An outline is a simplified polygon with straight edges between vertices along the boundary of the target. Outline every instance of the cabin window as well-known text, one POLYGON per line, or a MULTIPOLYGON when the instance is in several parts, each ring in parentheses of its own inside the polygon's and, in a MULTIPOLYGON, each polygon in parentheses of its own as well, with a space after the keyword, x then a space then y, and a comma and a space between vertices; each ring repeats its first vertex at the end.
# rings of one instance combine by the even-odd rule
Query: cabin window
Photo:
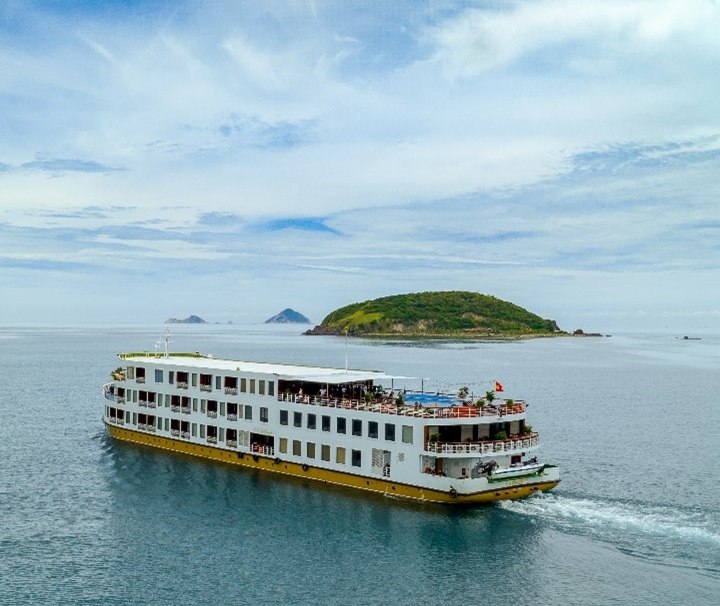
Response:
POLYGON ((362 436, 362 420, 354 419, 352 421, 352 435, 357 436, 362 436))
POLYGON ((352 466, 359 467, 361 467, 361 451, 359 450, 352 450, 351 453, 351 462, 352 466))
POLYGON ((297 440, 293 440, 293 455, 296 456, 301 456, 301 441, 297 440))
POLYGON ((137 425, 137 413, 133 413, 133 419, 132 421, 133 425, 137 425))
POLYGON ((171 399, 170 394, 165 394, 164 401, 165 399, 165 408, 170 407, 170 405, 171 399))
POLYGON ((368 424, 368 437, 373 438, 378 438, 378 422, 374 421, 369 421, 368 424))
POLYGON ((346 434, 346 418, 342 417, 338 417, 337 420, 337 433, 346 434))
POLYGON ((402 425, 402 442, 404 443, 413 444, 413 427, 409 425, 402 425))
POLYGON ((205 426, 204 424, 200 424, 200 438, 205 438, 205 426))
POLYGON ((307 428, 310 429, 316 429, 316 415, 314 414, 308 414, 307 417, 307 428))
POLYGON ((197 387, 197 377, 198 379, 197 373, 192 373, 191 378, 191 383, 193 387, 197 387))
POLYGON ((125 422, 129 424, 130 422, 130 412, 128 411, 126 411, 125 416, 125 422))
POLYGON ((300 412, 294 412, 294 426, 297 427, 302 427, 302 413, 300 412))
POLYGON ((268 422, 268 408, 266 407, 260 407, 260 421, 263 422, 268 422))
POLYGON ((164 431, 169 431, 169 419, 167 418, 165 418, 164 423, 164 431))
POLYGON ((283 425, 288 425, 288 419, 289 415, 287 410, 281 410, 279 411, 280 415, 280 424, 283 425))
MULTIPOLYGON (((197 411, 198 399, 196 398, 192 398, 192 405, 193 411, 197 411)), ((205 400, 201 400, 202 404, 204 405, 205 400)))
POLYGON ((135 403, 138 401, 138 390, 131 390, 133 398, 132 396, 132 400, 134 404, 135 403))
POLYGON ((162 418, 158 417, 157 418, 157 428, 158 430, 162 430, 162 418))
POLYGON ((222 442, 225 441, 225 435, 224 437, 225 431, 225 429, 221 427, 218 429, 219 435, 218 439, 222 442))
POLYGON ((263 380, 259 380, 258 383, 258 391, 259 395, 264 395, 265 393, 265 381, 263 380))
POLYGON ((202 399, 200 402, 200 412, 203 414, 205 414, 206 410, 206 400, 202 399))
POLYGON ((195 437, 197 436, 197 423, 192 423, 191 430, 192 428, 192 436, 195 437))
POLYGON ((272 381, 268 381, 268 395, 270 396, 274 396, 275 394, 274 386, 275 386, 274 382, 272 381))
POLYGON ((330 446, 325 444, 324 444, 322 445, 321 446, 321 459, 324 461, 330 461, 330 446))
POLYGON ((315 453, 315 449, 316 447, 315 443, 309 442, 306 445, 306 456, 309 458, 314 459, 316 455, 315 453))
POLYGON ((246 405, 245 408, 245 419, 248 420, 252 420, 253 415, 252 414, 252 406, 246 405))
POLYGON ((385 425, 385 440, 388 441, 395 441, 395 424, 387 423, 385 425))
POLYGON ((283 454, 287 454, 287 448, 288 442, 287 438, 280 438, 279 441, 279 452, 283 454))
POLYGON ((249 392, 252 394, 254 394, 256 393, 255 388, 256 379, 250 379, 249 384, 250 382, 250 388, 249 392))
POLYGON ((169 371, 168 374, 168 382, 171 384, 173 384, 175 375, 174 371, 169 371))
POLYGON ((162 383, 163 381, 163 370, 159 369, 155 369, 154 373, 155 377, 155 382, 158 383, 162 383))
POLYGON ((241 378, 240 381, 240 389, 241 393, 246 393, 247 391, 247 382, 246 378, 241 378))
POLYGON ((216 376, 215 379, 215 388, 216 390, 220 390, 221 388, 221 378, 220 376, 216 376))
POLYGON ((336 463, 341 464, 345 464, 346 460, 346 449, 343 447, 337 447, 336 450, 336 463))
POLYGON ((330 432, 331 428, 331 420, 330 416, 326 415, 322 415, 321 420, 321 425, 322 431, 330 432))
POLYGON ((132 366, 128 366, 127 369, 127 379, 134 379, 135 377, 135 368, 132 366))
POLYGON ((225 416, 225 402, 220 402, 220 414, 221 416, 225 416))

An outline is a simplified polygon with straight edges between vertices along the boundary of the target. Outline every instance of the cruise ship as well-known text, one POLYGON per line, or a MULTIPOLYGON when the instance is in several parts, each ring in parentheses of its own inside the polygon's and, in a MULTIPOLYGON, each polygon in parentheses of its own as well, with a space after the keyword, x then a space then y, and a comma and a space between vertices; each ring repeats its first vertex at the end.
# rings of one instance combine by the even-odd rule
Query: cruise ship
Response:
POLYGON ((105 406, 103 420, 110 435, 115 439, 259 470, 373 492, 395 498, 425 502, 467 505, 523 497, 553 488, 560 481, 558 466, 538 462, 539 435, 526 423, 526 402, 495 397, 493 391, 473 402, 462 389, 456 396, 393 389, 396 377, 375 371, 225 360, 197 353, 119 353, 120 365, 111 373, 112 381, 104 385, 105 406))

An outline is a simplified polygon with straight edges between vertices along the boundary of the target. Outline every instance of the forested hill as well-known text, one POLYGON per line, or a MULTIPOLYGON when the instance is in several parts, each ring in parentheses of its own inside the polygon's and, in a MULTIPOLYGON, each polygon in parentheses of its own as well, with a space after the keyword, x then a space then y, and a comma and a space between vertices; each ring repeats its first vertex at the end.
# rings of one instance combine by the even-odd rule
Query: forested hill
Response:
POLYGON ((464 337, 507 338, 554 335, 563 334, 553 320, 544 319, 515 304, 487 295, 471 292, 448 291, 444 292, 428 292, 389 296, 342 307, 327 315, 321 324, 310 330, 305 334, 338 335, 348 333, 358 336, 464 337))

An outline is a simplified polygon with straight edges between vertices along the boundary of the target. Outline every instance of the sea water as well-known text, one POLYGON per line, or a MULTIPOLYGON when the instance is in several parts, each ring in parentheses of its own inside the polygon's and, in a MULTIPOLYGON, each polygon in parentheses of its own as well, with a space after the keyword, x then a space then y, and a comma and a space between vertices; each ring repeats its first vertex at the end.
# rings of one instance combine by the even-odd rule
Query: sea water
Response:
POLYGON ((670 335, 616 335, 611 338, 562 338, 500 343, 381 341, 302 336, 297 327, 204 325, 175 327, 171 348, 239 359, 344 366, 346 354, 351 366, 418 378, 417 382, 399 378, 394 386, 452 391, 466 384, 477 398, 500 380, 507 397, 529 401, 529 422, 541 435, 541 459, 561 466, 562 482, 554 491, 523 500, 463 510, 415 504, 251 471, 116 442, 108 437, 100 420, 104 403, 101 390, 121 351, 154 350, 162 326, 0 327, 0 604, 180 605, 185 604, 720 604, 720 336, 707 335, 700 341, 685 341, 670 335))

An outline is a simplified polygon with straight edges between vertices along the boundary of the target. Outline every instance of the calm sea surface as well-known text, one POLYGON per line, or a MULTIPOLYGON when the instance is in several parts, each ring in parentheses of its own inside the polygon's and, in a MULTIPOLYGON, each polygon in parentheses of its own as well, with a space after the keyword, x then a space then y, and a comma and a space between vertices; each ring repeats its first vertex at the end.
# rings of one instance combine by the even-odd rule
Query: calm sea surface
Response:
MULTIPOLYGON (((83 327, 65 328, 0 327, 0 604, 182 605, 187 604, 570 604, 585 605, 620 604, 720 605, 720 336, 706 336, 700 341, 682 341, 666 335, 616 335, 611 338, 558 339, 508 343, 413 343, 350 341, 347 347, 350 366, 426 378, 425 389, 454 388, 466 383, 479 394, 496 378, 504 384, 507 397, 528 399, 530 423, 541 432, 543 459, 560 464, 564 480, 552 493, 465 511, 414 505, 304 482, 289 480, 113 442, 102 428, 102 388, 121 351, 153 349, 163 327, 83 327)), ((174 329, 172 348, 242 359, 344 366, 346 346, 344 339, 300 336, 296 328, 255 326, 180 326, 174 329)))

